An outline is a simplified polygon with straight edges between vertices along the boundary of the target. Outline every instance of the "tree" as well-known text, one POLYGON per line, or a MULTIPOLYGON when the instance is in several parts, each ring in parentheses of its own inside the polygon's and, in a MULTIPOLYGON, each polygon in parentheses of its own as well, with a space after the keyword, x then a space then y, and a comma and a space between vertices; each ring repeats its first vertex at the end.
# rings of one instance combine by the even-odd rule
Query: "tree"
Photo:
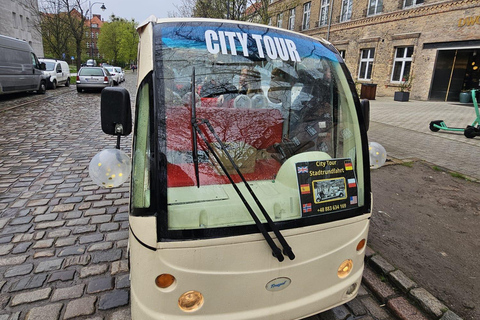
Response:
POLYGON ((101 30, 98 41, 98 47, 103 56, 113 64, 120 64, 131 63, 136 60, 138 43, 138 35, 136 31, 136 23, 134 20, 128 21, 125 19, 112 15, 109 22, 103 24, 101 30))
POLYGON ((267 24, 270 16, 268 11, 270 0, 205 0, 182 0, 182 4, 179 6, 175 6, 178 12, 169 12, 169 17, 198 17, 223 19, 242 20, 267 24))
POLYGON ((31 14, 32 18, 31 26, 42 35, 45 57, 58 58, 62 58, 63 55, 68 56, 75 51, 66 14, 62 3, 54 0, 45 0, 41 2, 41 6, 38 6, 36 0, 34 1, 30 0, 26 5, 31 14))
POLYGON ((138 47, 139 37, 136 28, 138 24, 133 20, 126 22, 122 24, 122 36, 120 44, 120 52, 119 56, 122 61, 127 64, 134 63, 137 59, 138 47))
POLYGON ((82 5, 83 0, 57 0, 65 5, 67 18, 73 40, 75 44, 77 61, 76 59, 77 69, 80 69, 81 65, 82 48, 84 47, 85 27, 86 29, 85 23, 87 14, 89 14, 89 9, 85 11, 82 5))

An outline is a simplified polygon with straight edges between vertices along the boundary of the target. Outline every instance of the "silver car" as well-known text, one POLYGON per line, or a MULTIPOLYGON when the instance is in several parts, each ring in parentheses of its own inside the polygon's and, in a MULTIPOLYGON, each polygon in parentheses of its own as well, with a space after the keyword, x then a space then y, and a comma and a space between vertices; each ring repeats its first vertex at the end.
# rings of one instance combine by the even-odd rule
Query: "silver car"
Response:
POLYGON ((117 71, 115 67, 111 66, 105 66, 104 68, 111 74, 114 85, 118 85, 121 81, 121 76, 118 71, 117 71))
POLYGON ((113 86, 113 80, 109 72, 105 68, 101 67, 83 67, 78 71, 76 83, 77 88, 77 92, 82 92, 82 90, 98 90, 100 91, 104 88, 113 86))

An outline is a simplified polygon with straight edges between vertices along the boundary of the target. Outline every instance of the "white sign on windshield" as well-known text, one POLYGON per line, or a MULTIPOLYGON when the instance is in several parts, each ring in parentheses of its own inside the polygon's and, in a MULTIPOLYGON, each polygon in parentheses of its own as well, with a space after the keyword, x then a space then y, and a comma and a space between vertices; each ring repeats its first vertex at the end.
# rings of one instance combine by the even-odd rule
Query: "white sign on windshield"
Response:
MULTIPOLYGON (((266 54, 271 60, 279 58, 284 61, 288 61, 301 62, 300 57, 295 44, 291 39, 287 39, 280 37, 272 37, 267 35, 251 34, 249 35, 255 40, 256 50, 260 58, 265 58, 266 54)), ((241 54, 246 57, 249 57, 248 38, 249 34, 240 32, 206 30, 205 35, 207 50, 212 54, 216 54, 220 53, 225 54, 237 55, 237 49, 236 40, 241 46, 241 54)))

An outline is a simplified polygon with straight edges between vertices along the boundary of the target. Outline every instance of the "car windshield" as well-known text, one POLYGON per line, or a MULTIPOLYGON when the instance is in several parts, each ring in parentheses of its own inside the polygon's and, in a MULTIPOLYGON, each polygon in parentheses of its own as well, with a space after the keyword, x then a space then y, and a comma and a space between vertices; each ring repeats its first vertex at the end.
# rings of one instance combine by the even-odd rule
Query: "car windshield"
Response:
POLYGON ((100 68, 82 68, 79 73, 80 76, 104 76, 104 73, 102 69, 100 68))
POLYGON ((122 71, 121 68, 114 68, 117 73, 120 73, 122 71))
MULTIPOLYGON (((160 78, 158 83, 162 106, 165 106, 165 135, 158 133, 163 145, 167 163, 168 230, 180 230, 218 228, 255 224, 231 183, 243 185, 237 167, 275 222, 281 222, 306 219, 313 216, 332 215, 364 205, 364 185, 363 168, 360 132, 355 106, 350 87, 337 55, 322 43, 305 37, 277 30, 250 26, 191 24, 157 26, 156 34, 161 38, 155 52, 157 70, 160 78), (191 128, 192 113, 196 113, 198 132, 191 128), (191 95, 191 82, 195 80, 195 99, 191 95), (192 109, 193 99, 196 107, 192 109)), ((143 172, 134 170, 133 184, 142 183, 143 188, 150 188, 143 172)), ((149 207, 149 199, 134 196, 133 208, 149 207)))
POLYGON ((105 69, 109 71, 111 73, 115 73, 115 69, 112 67, 105 67, 105 69))
POLYGON ((55 63, 53 62, 45 62, 46 67, 46 71, 53 71, 55 67, 55 63))

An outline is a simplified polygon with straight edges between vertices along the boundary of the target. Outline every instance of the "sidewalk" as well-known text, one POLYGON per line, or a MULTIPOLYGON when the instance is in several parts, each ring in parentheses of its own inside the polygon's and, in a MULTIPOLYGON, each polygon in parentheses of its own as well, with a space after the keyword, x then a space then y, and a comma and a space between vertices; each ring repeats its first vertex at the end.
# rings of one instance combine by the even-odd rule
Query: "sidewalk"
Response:
POLYGON ((480 154, 480 137, 469 139, 464 136, 462 132, 456 133, 443 131, 435 132, 430 131, 429 125, 432 120, 444 120, 448 126, 463 128, 472 124, 476 116, 473 104, 463 104, 452 102, 413 101, 405 102, 396 102, 390 97, 381 97, 371 101, 370 128, 368 135, 369 141, 374 141, 383 145, 389 156, 399 159, 421 159, 443 168, 460 173, 476 180, 480 180, 480 172, 477 165, 480 154), (391 130, 392 126, 399 130, 391 130))

